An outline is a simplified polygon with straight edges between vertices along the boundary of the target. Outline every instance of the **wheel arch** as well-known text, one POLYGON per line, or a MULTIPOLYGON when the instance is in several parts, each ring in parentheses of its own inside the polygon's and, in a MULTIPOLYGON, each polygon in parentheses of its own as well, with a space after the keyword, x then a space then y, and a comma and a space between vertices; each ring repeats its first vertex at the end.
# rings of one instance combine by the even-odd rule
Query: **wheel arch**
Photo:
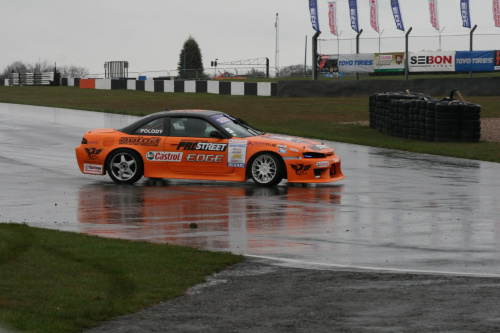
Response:
POLYGON ((140 161, 141 162, 143 167, 143 171, 144 171, 144 167, 145 165, 144 160, 141 153, 137 150, 130 147, 116 147, 108 153, 105 159, 104 164, 104 174, 107 174, 107 166, 109 162, 110 157, 114 154, 113 153, 119 150, 126 151, 132 151, 136 153, 139 157, 140 161))
POLYGON ((279 159, 282 168, 283 176, 284 179, 288 179, 287 176, 287 170, 286 165, 282 156, 277 153, 273 151, 264 150, 266 151, 261 151, 257 152, 250 157, 246 165, 245 175, 246 179, 250 179, 251 177, 251 166, 256 157, 265 153, 268 153, 273 155, 279 159))

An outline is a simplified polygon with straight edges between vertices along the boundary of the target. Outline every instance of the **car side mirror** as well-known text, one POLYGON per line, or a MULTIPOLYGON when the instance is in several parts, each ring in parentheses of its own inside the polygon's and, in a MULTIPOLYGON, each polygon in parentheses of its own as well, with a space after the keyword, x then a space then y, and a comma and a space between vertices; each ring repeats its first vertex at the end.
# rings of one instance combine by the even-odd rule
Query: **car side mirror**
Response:
POLYGON ((224 139, 226 138, 223 133, 222 133, 219 131, 215 130, 210 132, 210 137, 215 138, 224 139))

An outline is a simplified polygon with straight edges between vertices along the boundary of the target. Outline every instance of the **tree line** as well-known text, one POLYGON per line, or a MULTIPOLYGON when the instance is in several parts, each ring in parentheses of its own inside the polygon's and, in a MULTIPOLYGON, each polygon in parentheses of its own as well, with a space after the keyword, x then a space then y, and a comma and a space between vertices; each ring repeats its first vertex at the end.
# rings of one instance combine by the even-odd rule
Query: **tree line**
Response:
MULTIPOLYGON (((36 74, 48 72, 60 73, 60 77, 65 77, 86 78, 89 74, 89 70, 85 67, 70 65, 66 65, 57 67, 56 64, 47 60, 24 64, 22 61, 15 61, 4 68, 0 75, 0 79, 7 79, 10 73, 32 73, 36 74)), ((197 42, 192 36, 189 36, 184 43, 179 55, 178 68, 179 78, 184 79, 207 79, 211 76, 207 74, 204 71, 201 51, 197 42)), ((279 69, 278 76, 285 77, 311 75, 311 69, 307 69, 304 73, 304 66, 299 64, 283 67, 279 69)), ((266 77, 266 73, 259 70, 251 69, 246 73, 242 73, 243 76, 256 77, 266 77)))
POLYGON ((89 73, 88 68, 72 65, 66 65, 59 67, 54 63, 47 60, 45 60, 32 63, 25 63, 21 61, 15 61, 4 68, 0 75, 0 79, 5 79, 9 77, 9 73, 32 73, 36 74, 50 72, 56 72, 61 74, 61 77, 75 77, 82 78, 86 77, 89 73))

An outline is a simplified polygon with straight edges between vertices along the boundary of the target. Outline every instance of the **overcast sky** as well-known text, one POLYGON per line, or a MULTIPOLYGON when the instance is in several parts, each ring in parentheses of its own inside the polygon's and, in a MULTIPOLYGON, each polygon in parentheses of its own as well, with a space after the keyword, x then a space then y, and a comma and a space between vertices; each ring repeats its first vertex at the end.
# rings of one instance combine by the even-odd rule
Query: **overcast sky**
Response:
MULTIPOLYGON (((103 73, 105 61, 128 61, 130 65, 129 72, 138 72, 175 70, 184 41, 191 35, 199 43, 205 69, 210 68, 210 62, 217 58, 222 62, 269 57, 271 67, 275 64, 276 34, 275 22, 277 12, 279 16, 279 66, 284 66, 304 63, 306 35, 308 39, 308 65, 312 64, 310 58, 311 38, 314 33, 310 21, 308 0, 0 0, 1 7, 0 58, 0 71, 13 62, 19 60, 26 63, 48 60, 59 65, 74 65, 88 68, 91 74, 103 73)), ((413 27, 413 34, 418 32, 436 34, 429 21, 428 0, 399 0, 406 29, 413 27)), ((446 27, 444 32, 451 31, 469 33, 468 29, 462 27, 460 12, 460 0, 438 0, 440 28, 446 27)), ((492 0, 470 0, 472 25, 477 24, 478 28, 500 33, 500 28, 495 28, 492 15, 492 0)), ((390 9, 390 0, 379 0, 379 26, 384 35, 392 34, 404 36, 404 32, 397 30, 390 9)), ((342 38, 355 35, 350 26, 348 4, 347 0, 338 0, 338 26, 342 38)), ((369 0, 358 0, 359 24, 364 36, 375 33, 369 23, 369 0)), ((330 32, 328 24, 328 0, 318 0, 321 39, 336 38, 330 32)))

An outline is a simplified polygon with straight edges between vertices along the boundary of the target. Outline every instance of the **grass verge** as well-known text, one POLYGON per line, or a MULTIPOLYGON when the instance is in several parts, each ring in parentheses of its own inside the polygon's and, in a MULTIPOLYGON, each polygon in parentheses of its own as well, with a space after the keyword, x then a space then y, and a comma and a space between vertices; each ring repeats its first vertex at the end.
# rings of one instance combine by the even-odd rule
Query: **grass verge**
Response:
MULTIPOLYGON (((117 90, 102 90, 80 89, 76 87, 0 87, 0 102, 9 103, 37 105, 136 115, 140 116, 166 109, 205 109, 220 110, 245 119, 265 131, 302 136, 313 138, 424 153, 496 162, 500 162, 500 142, 458 143, 431 143, 391 137, 366 126, 349 124, 345 122, 365 121, 369 119, 368 104, 368 97, 339 98, 280 98, 249 96, 233 96, 206 94, 170 93, 155 93, 139 91, 117 90)), ((481 118, 500 118, 500 96, 480 97, 467 97, 468 102, 482 105, 481 118)), ((445 96, 434 96, 439 99, 445 96)))
POLYGON ((241 256, 224 253, 204 251, 186 247, 152 243, 101 238, 94 236, 31 227, 21 224, 0 224, 0 322, 9 329, 31 332, 75 332, 93 326, 97 322, 112 317, 138 311, 143 308, 167 299, 181 296, 187 288, 204 281, 206 276, 242 260, 241 256))

